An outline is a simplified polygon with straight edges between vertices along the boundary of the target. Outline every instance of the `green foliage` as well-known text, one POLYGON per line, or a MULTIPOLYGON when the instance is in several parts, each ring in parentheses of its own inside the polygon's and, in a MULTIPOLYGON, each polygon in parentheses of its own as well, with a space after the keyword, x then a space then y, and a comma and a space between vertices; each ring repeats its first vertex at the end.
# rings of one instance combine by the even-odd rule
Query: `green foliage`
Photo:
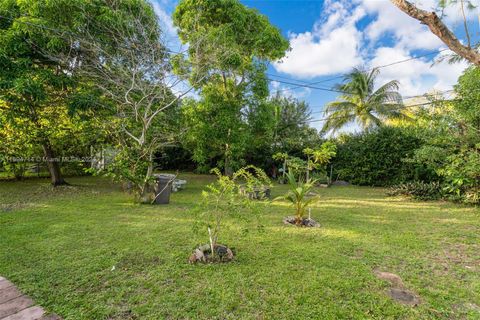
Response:
POLYGON ((334 156, 336 155, 336 151, 337 149, 336 144, 332 141, 327 141, 320 146, 320 149, 315 150, 314 149, 312 154, 313 158, 313 161, 316 165, 323 166, 329 163, 334 156))
POLYGON ((288 158, 289 157, 287 153, 281 152, 277 152, 279 153, 275 153, 272 157, 272 159, 282 161, 286 161, 288 158))
POLYGON ((324 174, 325 167, 336 154, 336 147, 335 143, 331 141, 326 141, 317 148, 307 148, 303 149, 303 153, 308 158, 305 160, 299 157, 291 156, 284 152, 275 153, 272 157, 273 160, 281 162, 283 175, 278 179, 282 183, 287 181, 286 173, 288 171, 297 177, 305 176, 306 180, 310 181, 311 171, 318 170, 315 174, 318 176, 324 174))
POLYGON ((205 98, 198 102, 191 100, 184 101, 182 109, 183 125, 188 129, 182 137, 182 145, 192 153, 194 161, 198 164, 207 168, 211 166, 217 166, 221 168, 238 168, 245 164, 244 157, 246 149, 248 132, 246 126, 239 115, 241 107, 236 101, 225 101, 222 95, 211 92, 205 96, 205 98))
POLYGON ((480 202, 480 140, 479 136, 480 128, 480 97, 478 89, 480 85, 480 70, 476 68, 469 68, 459 79, 458 84, 454 87, 457 97, 453 102, 447 103, 439 101, 433 101, 434 108, 419 114, 418 125, 419 123, 418 135, 422 135, 426 141, 425 145, 416 150, 411 159, 412 162, 426 166, 440 177, 445 196, 453 200, 476 204, 480 202))
POLYGON ((261 169, 252 165, 247 166, 242 168, 235 172, 232 179, 238 180, 244 183, 241 187, 243 191, 249 193, 254 192, 263 187, 273 187, 270 179, 265 172, 261 169))
POLYGON ((458 98, 453 105, 459 124, 465 126, 464 131, 465 138, 475 139, 479 135, 475 136, 475 130, 480 128, 480 91, 477 89, 480 82, 480 68, 476 67, 471 67, 465 71, 463 75, 459 78, 458 83, 455 87, 455 91, 458 95, 458 98))
POLYGON ((272 126, 273 130, 272 143, 274 147, 274 152, 285 152, 294 155, 301 155, 304 148, 308 147, 313 148, 317 146, 321 143, 321 138, 317 130, 309 126, 308 121, 312 118, 308 104, 303 101, 298 100, 291 97, 283 97, 278 94, 270 98, 267 102, 273 115, 273 122, 272 126))
POLYGON ((302 150, 306 147, 315 147, 321 143, 320 134, 313 128, 309 127, 308 122, 310 118, 310 111, 308 106, 305 102, 292 98, 287 98, 276 95, 263 102, 253 105, 246 111, 249 131, 246 158, 248 162, 269 169, 269 174, 275 175, 275 165, 272 161, 272 155, 279 152, 284 153, 288 153, 297 156, 302 155, 302 150))
POLYGON ((288 158, 286 162, 287 166, 287 172, 291 172, 294 175, 299 177, 305 175, 305 174, 307 167, 307 162, 301 158, 292 156, 288 158))
POLYGON ((316 130, 308 126, 307 120, 310 116, 308 105, 303 102, 290 98, 274 97, 265 101, 261 99, 242 104, 233 99, 225 100, 224 94, 205 86, 203 91, 209 94, 198 101, 191 99, 183 99, 182 104, 182 125, 185 129, 181 139, 181 145, 187 154, 191 154, 199 172, 208 172, 211 167, 225 168, 225 163, 229 163, 232 169, 239 168, 247 163, 251 163, 263 168, 273 175, 275 166, 271 155, 279 152, 288 153, 298 156, 302 155, 302 150, 307 146, 315 148, 323 142, 316 130))
POLYGON ((442 188, 440 182, 430 182, 415 181, 411 182, 408 182, 393 186, 386 193, 391 196, 406 196, 411 197, 415 199, 422 200, 436 200, 442 198, 442 188))
POLYGON ((289 202, 294 207, 295 211, 295 222, 298 226, 301 224, 305 214, 308 207, 318 200, 317 196, 312 196, 312 191, 316 182, 315 180, 307 181, 305 183, 301 177, 297 179, 293 172, 290 171, 287 175, 289 189, 288 193, 283 196, 277 198, 274 200, 285 200, 289 202))
MULTIPOLYGON (((88 147, 102 139, 102 122, 93 119, 97 96, 90 92, 90 84, 83 81, 78 77, 75 66, 81 65, 86 54, 78 48, 78 39, 73 39, 70 33, 82 34, 88 31, 95 19, 101 20, 108 15, 105 9, 103 13, 89 5, 91 1, 76 1, 72 2, 59 0, 47 1, 36 0, 28 1, 13 0, 0 2, 0 13, 3 17, 0 26, 0 99, 4 107, 0 108, 0 117, 4 122, 0 129, 8 144, 2 151, 11 156, 40 156, 43 148, 44 156, 49 158, 83 156, 88 155, 88 147), (25 145, 23 152, 16 150, 15 142, 10 137, 12 129, 25 145), (61 62, 60 56, 70 56, 71 60, 61 62), (83 102, 79 102, 80 95, 84 97, 83 102), (87 12, 89 20, 87 24, 87 12)), ((63 183, 58 167, 59 162, 49 167, 53 184, 63 183)), ((108 5, 104 4, 103 8, 108 9, 108 5)))
MULTIPOLYGON (((205 76, 205 83, 222 82, 226 85, 229 81, 234 82, 233 78, 226 81, 225 77, 231 77, 233 71, 239 76, 255 77, 263 74, 257 74, 258 67, 256 61, 278 60, 283 57, 288 46, 288 41, 283 37, 278 29, 272 25, 264 15, 259 14, 256 10, 248 8, 236 0, 181 0, 177 6, 173 16, 174 24, 179 30, 179 36, 183 43, 195 44, 188 49, 191 64, 192 74, 205 76)), ((243 81, 242 85, 249 85, 247 81, 243 81)), ((259 82, 253 81, 256 86, 259 82)))
POLYGON ((321 145, 319 149, 315 149, 309 148, 304 149, 303 152, 307 157, 307 161, 306 176, 308 181, 310 177, 310 171, 315 169, 319 169, 323 171, 325 167, 336 154, 336 147, 335 143, 331 141, 327 141, 321 145))
POLYGON ((277 152, 272 156, 272 160, 281 162, 281 167, 282 175, 283 176, 279 177, 281 183, 284 183, 286 178, 287 163, 289 156, 287 153, 283 152, 277 152))
POLYGON ((333 162, 334 169, 339 178, 346 180, 354 184, 376 186, 388 186, 412 180, 429 180, 436 176, 426 165, 412 163, 406 159, 412 157, 417 148, 422 144, 422 140, 406 129, 393 127, 381 127, 376 129, 354 135, 342 136, 338 137, 338 149, 337 154, 333 162))
POLYGON ((401 95, 398 92, 399 86, 399 82, 395 80, 385 83, 375 90, 375 81, 379 74, 379 69, 374 69, 370 72, 359 69, 355 69, 345 77, 345 83, 337 86, 338 91, 343 92, 339 100, 328 104, 325 112, 328 118, 322 129, 323 132, 334 132, 351 122, 355 121, 364 129, 366 129, 380 126, 385 120, 392 119, 407 118, 399 109, 403 106, 401 95))
POLYGON ((115 153, 112 163, 107 166, 105 171, 101 170, 99 171, 91 169, 92 172, 96 174, 103 174, 110 177, 115 181, 122 182, 126 182, 130 185, 135 196, 135 201, 141 203, 151 203, 155 196, 152 184, 153 180, 153 176, 147 174, 151 165, 151 161, 143 155, 142 149, 131 146, 130 147, 121 149, 115 152, 115 153))

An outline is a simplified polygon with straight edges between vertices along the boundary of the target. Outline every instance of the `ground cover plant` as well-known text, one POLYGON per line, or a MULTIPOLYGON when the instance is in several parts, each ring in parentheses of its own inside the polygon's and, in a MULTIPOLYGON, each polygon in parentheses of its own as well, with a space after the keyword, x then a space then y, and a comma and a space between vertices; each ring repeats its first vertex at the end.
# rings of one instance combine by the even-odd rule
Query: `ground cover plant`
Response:
MULTIPOLYGON (((293 210, 283 201, 264 208, 259 217, 264 228, 253 228, 245 233, 243 221, 227 216, 224 221, 228 228, 221 241, 235 244, 237 256, 233 263, 216 265, 189 265, 186 258, 195 243, 205 243, 205 234, 192 234, 193 217, 191 211, 197 202, 205 185, 214 181, 214 176, 179 175, 189 181, 187 189, 173 195, 169 206, 147 206, 133 203, 130 196, 108 180, 97 177, 69 178, 71 186, 52 188, 47 179, 0 183, 0 237, 2 244, 0 255, 0 274, 8 278, 45 308, 67 319, 229 319, 256 318, 297 319, 314 318, 333 319, 344 318, 355 319, 378 318, 427 319, 478 318, 480 301, 479 209, 445 202, 421 202, 385 196, 385 189, 347 186, 316 189, 322 200, 312 205, 321 218, 322 228, 293 228, 284 226, 281 219, 293 210), (387 294, 391 284, 376 277, 375 269, 400 275, 404 286, 420 296, 421 302, 417 307, 405 306, 391 299, 387 294)), ((287 185, 274 185, 273 197, 287 192, 287 185)))
POLYGON ((418 181, 400 184, 392 187, 387 191, 387 195, 396 196, 406 196, 411 197, 415 199, 422 200, 436 200, 442 197, 442 191, 440 183, 436 182, 426 183, 418 181))

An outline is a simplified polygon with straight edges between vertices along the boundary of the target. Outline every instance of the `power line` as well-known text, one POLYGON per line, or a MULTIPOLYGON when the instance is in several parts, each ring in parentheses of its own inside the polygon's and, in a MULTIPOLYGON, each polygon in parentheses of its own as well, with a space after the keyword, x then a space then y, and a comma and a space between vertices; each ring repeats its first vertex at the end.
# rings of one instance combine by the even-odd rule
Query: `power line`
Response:
POLYGON ((282 76, 266 72, 264 73, 268 76, 275 77, 277 77, 281 79, 292 80, 303 83, 308 84, 313 84, 309 82, 311 81, 306 81, 302 80, 294 79, 291 77, 282 76))
MULTIPOLYGON (((267 77, 266 79, 269 81, 273 81, 286 84, 295 85, 299 87, 303 87, 313 89, 325 91, 341 93, 347 93, 347 92, 339 90, 329 88, 319 87, 313 86, 309 84, 299 84, 276 79, 272 79, 267 77)), ((276 93, 283 91, 283 89, 279 89, 281 90, 276 90, 276 93)))
MULTIPOLYGON (((309 82, 301 80, 296 80, 288 77, 266 73, 268 75, 289 80, 305 83, 306 84, 301 84, 283 81, 267 78, 267 80, 272 81, 293 85, 294 87, 279 89, 275 92, 280 92, 297 88, 304 87, 321 90, 342 93, 347 93, 342 91, 329 88, 315 87, 310 85, 326 82, 337 79, 345 77, 345 75, 341 75, 326 79, 314 82, 309 82)), ((4 16, 0 15, 0 19, 1 18, 14 22, 21 23, 32 26, 55 32, 62 34, 68 34, 72 36, 81 38, 80 35, 67 30, 62 30, 60 29, 37 24, 25 21, 19 21, 18 19, 4 16)), ((437 53, 437 54, 450 49, 445 48, 440 50, 434 51, 421 55, 398 61, 383 65, 373 67, 366 70, 370 71, 374 69, 378 69, 406 62, 417 59, 437 53)), ((188 49, 179 52, 171 50, 172 49, 165 48, 165 51, 176 54, 185 54, 188 49)), ((127 49, 133 49, 130 47, 123 47, 127 49)), ((12 13, 10 10, 6 12, 12 13)), ((22 17, 28 17, 27 15, 22 17)))
MULTIPOLYGON (((343 116, 327 117, 326 117, 318 119, 313 119, 303 122, 304 124, 307 123, 317 122, 326 121, 332 119, 334 119, 347 118, 351 116, 341 115, 343 116)), ((401 110, 410 108, 415 107, 430 105, 433 103, 431 102, 427 102, 425 103, 421 103, 412 105, 404 106, 399 107, 390 109, 391 110, 401 110)), ((446 101, 453 101, 451 100, 443 100, 446 101)))
MULTIPOLYGON (((283 91, 303 87, 312 89, 338 93, 349 94, 349 92, 328 88, 322 87, 312 86, 312 84, 316 84, 336 79, 345 77, 344 75, 340 75, 329 79, 325 79, 318 81, 310 83, 309 84, 305 81, 298 80, 294 80, 294 81, 307 83, 305 84, 301 84, 269 78, 265 78, 269 81, 274 81, 286 84, 293 85, 294 87, 276 90, 277 93, 283 91)), ((81 38, 81 36, 77 34, 67 30, 63 30, 29 22, 25 21, 21 21, 15 18, 8 17, 0 15, 0 18, 19 23, 51 31, 58 33, 62 35, 67 34, 76 37, 81 38)), ((421 55, 379 66, 374 67, 368 70, 378 69, 406 62, 417 59, 437 53, 439 53, 450 49, 447 48, 436 51, 434 51, 421 55)), ((189 49, 179 52, 173 51, 165 47, 166 52, 177 54, 183 54, 189 49)), ((292 79, 287 77, 276 75, 268 74, 275 77, 287 79, 292 79)), ((402 97, 404 99, 426 96, 424 95, 416 95, 418 96, 402 97)), ((123 48, 128 49, 133 49, 130 47, 123 46, 123 48)), ((14 14, 10 11, 6 11, 8 12, 14 14)), ((27 15, 22 17, 28 17, 27 15)))
MULTIPOLYGON (((274 81, 295 86, 295 87, 286 88, 275 90, 278 92, 289 90, 297 88, 304 87, 321 90, 342 93, 346 93, 346 92, 329 88, 311 86, 311 85, 326 82, 337 79, 345 77, 345 75, 341 75, 326 79, 314 82, 309 82, 301 80, 296 80, 288 77, 266 73, 266 74, 271 76, 304 83, 306 84, 301 84, 267 78, 270 81, 274 81)), ((8 17, 0 15, 0 18, 2 18, 10 21, 24 24, 63 34, 68 34, 75 37, 81 38, 80 35, 67 30, 62 30, 60 29, 37 24, 25 21, 21 21, 15 18, 8 17)), ((369 71, 386 67, 402 63, 417 59, 437 53, 449 50, 448 47, 440 50, 431 52, 421 55, 379 66, 374 67, 366 70, 369 71)), ((165 51, 176 54, 184 54, 188 49, 179 52, 171 50, 172 49, 165 48, 165 51)), ((123 47, 127 49, 133 49, 130 47, 123 47)), ((10 10, 6 12, 12 13, 10 10)), ((28 17, 27 15, 22 17, 28 17)))
MULTIPOLYGON (((414 95, 402 97, 404 101, 405 100, 407 99, 422 98, 427 98, 435 95, 451 93, 455 91, 454 89, 448 89, 450 90, 439 91, 431 93, 426 93, 419 95, 414 95)), ((316 108, 322 108, 326 106, 324 105, 322 106, 309 106, 311 109, 316 108)), ((321 113, 325 111, 313 111, 312 114, 315 113, 321 113)))
MULTIPOLYGON (((307 85, 294 84, 300 87, 302 87, 323 91, 333 92, 345 94, 351 94, 351 92, 334 89, 330 88, 319 87, 315 86, 307 85)), ((269 81, 274 81, 287 84, 293 84, 295 83, 274 79, 268 78, 265 78, 269 81)), ((426 96, 423 94, 422 95, 418 95, 403 97, 402 95, 402 99, 407 99, 426 96)), ((452 91, 454 90, 449 90, 445 92, 452 91)), ((275 92, 279 92, 278 90, 275 92)))
MULTIPOLYGON (((448 48, 444 48, 436 51, 429 52, 424 54, 409 58, 397 61, 383 65, 376 66, 366 70, 367 71, 371 71, 375 69, 385 68, 390 66, 399 64, 418 59, 435 54, 450 50, 448 48)), ((340 75, 331 78, 323 79, 322 80, 308 83, 308 85, 313 85, 330 81, 343 78, 346 76, 344 75, 340 75)), ((275 91, 276 93, 291 90, 297 89, 303 87, 303 85, 299 84, 289 83, 295 86, 292 87, 279 89, 275 91)), ((288 79, 287 77, 280 76, 283 77, 281 78, 288 79)), ((272 80, 275 81, 280 82, 282 81, 272 80)), ((300 80, 296 80, 294 81, 298 81, 300 80)), ((292 80, 292 78, 289 79, 292 80)), ((300 81, 303 82, 305 81, 300 81)))

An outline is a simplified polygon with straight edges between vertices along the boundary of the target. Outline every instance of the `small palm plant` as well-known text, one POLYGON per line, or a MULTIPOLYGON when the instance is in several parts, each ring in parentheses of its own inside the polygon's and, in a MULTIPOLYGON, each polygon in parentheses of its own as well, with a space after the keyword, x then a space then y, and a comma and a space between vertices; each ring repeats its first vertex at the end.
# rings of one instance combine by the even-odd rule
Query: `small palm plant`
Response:
POLYGON ((312 190, 317 180, 311 180, 306 182, 301 178, 297 180, 295 176, 291 171, 287 175, 287 179, 289 187, 289 190, 287 194, 276 199, 286 200, 291 203, 295 210, 295 217, 294 215, 296 225, 302 225, 302 224, 306 210, 313 202, 317 200, 317 196, 311 196, 312 190))

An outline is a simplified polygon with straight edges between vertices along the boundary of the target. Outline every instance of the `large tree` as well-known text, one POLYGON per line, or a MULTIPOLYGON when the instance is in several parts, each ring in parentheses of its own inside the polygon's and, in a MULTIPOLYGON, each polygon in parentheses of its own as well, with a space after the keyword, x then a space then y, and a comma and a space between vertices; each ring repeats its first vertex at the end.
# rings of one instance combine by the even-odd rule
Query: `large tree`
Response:
MULTIPOLYGON (((23 113, 33 124, 38 123, 38 140, 43 146, 48 159, 54 159, 53 140, 56 136, 49 133, 51 129, 56 127, 54 121, 47 123, 38 118, 44 111, 69 105, 71 111, 86 110, 108 110, 115 116, 108 119, 112 140, 115 144, 116 158, 111 173, 120 178, 131 182, 142 198, 148 198, 151 194, 150 184, 154 168, 154 155, 164 144, 169 142, 175 133, 170 128, 170 118, 175 116, 169 111, 189 89, 173 90, 183 81, 171 75, 170 52, 162 43, 162 32, 152 6, 147 0, 89 1, 69 1, 55 0, 46 2, 38 0, 26 2, 11 0, 1 13, 11 15, 4 27, 8 31, 1 35, 5 38, 0 45, 1 62, 8 72, 1 75, 3 82, 0 99, 5 100, 10 112, 23 113)), ((57 161, 47 161, 51 167, 53 184, 62 184, 57 161)))
POLYGON ((177 73, 190 75, 190 79, 201 77, 203 81, 194 85, 200 90, 200 100, 192 106, 193 110, 188 112, 199 114, 195 122, 190 124, 196 135, 188 140, 195 143, 193 147, 194 159, 200 163, 204 163, 213 158, 218 158, 218 163, 228 174, 245 153, 245 115, 250 105, 255 104, 268 96, 268 87, 265 75, 266 61, 277 60, 283 57, 288 46, 288 42, 276 27, 272 26, 266 17, 254 10, 246 7, 237 0, 182 0, 174 12, 174 24, 178 27, 180 39, 189 45, 187 60, 180 57, 176 66, 177 73))
POLYGON ((65 140, 74 145, 78 140, 68 138, 77 121, 75 110, 79 107, 88 109, 94 106, 93 100, 84 98, 90 96, 88 83, 82 82, 74 67, 83 63, 84 55, 79 45, 79 36, 91 31, 92 19, 100 21, 104 24, 111 24, 106 18, 110 7, 105 3, 94 4, 86 0, 75 1, 71 2, 58 0, 48 1, 34 0, 30 1, 6 0, 0 3, 0 70, 0 98, 3 102, 2 112, 11 125, 15 126, 17 133, 24 140, 41 148, 50 173, 52 185, 65 184, 60 168, 59 156, 65 148, 65 140), (70 61, 62 61, 57 57, 70 55, 70 61), (85 16, 86 10, 91 15, 85 16))
POLYGON ((29 24, 53 25, 55 21, 55 10, 51 7, 46 9, 43 13, 36 7, 40 1, 3 1, 0 5, 0 14, 3 18, 0 22, 0 70, 0 100, 4 101, 3 113, 8 114, 8 119, 23 119, 12 123, 21 124, 16 126, 20 135, 28 134, 29 139, 42 147, 54 185, 59 185, 64 183, 58 163, 55 159, 55 152, 52 145, 52 129, 49 124, 55 117, 56 110, 66 105, 66 98, 71 90, 73 84, 69 76, 56 64, 41 54, 37 46, 51 47, 61 51, 63 45, 63 39, 53 36, 44 29, 29 24))
POLYGON ((311 113, 308 104, 292 97, 284 97, 278 94, 256 104, 250 105, 246 114, 248 135, 247 139, 246 154, 245 158, 247 162, 267 169, 272 167, 272 155, 279 152, 283 152, 293 155, 301 155, 304 148, 308 147, 315 148, 321 141, 318 131, 308 125, 311 118, 311 113))
MULTIPOLYGON (((152 185, 155 166, 155 155, 164 146, 173 142, 181 129, 175 124, 179 117, 178 108, 179 100, 193 88, 184 84, 182 79, 172 75, 171 54, 163 42, 163 31, 160 27, 152 5, 145 0, 124 0, 111 3, 108 11, 103 20, 97 21, 87 7, 82 8, 85 17, 89 17, 91 28, 82 34, 78 42, 84 61, 78 64, 74 56, 61 57, 61 61, 70 61, 84 81, 91 83, 101 93, 101 105, 111 105, 115 112, 113 137, 116 156, 111 166, 107 168, 109 173, 120 180, 129 182, 141 202, 150 202, 154 198, 152 185), (109 21, 108 25, 102 22, 109 21)), ((197 82, 191 77, 192 84, 197 82)))
POLYGON ((398 91, 399 85, 398 81, 394 80, 388 82, 375 89, 375 81, 379 73, 378 69, 367 71, 356 68, 346 76, 343 84, 337 85, 338 91, 342 92, 340 98, 336 101, 329 103, 326 108, 325 112, 327 119, 322 129, 323 132, 335 132, 347 124, 355 121, 363 128, 365 129, 381 125, 383 120, 394 118, 401 118, 406 116, 400 111, 403 105, 402 98, 398 91))

